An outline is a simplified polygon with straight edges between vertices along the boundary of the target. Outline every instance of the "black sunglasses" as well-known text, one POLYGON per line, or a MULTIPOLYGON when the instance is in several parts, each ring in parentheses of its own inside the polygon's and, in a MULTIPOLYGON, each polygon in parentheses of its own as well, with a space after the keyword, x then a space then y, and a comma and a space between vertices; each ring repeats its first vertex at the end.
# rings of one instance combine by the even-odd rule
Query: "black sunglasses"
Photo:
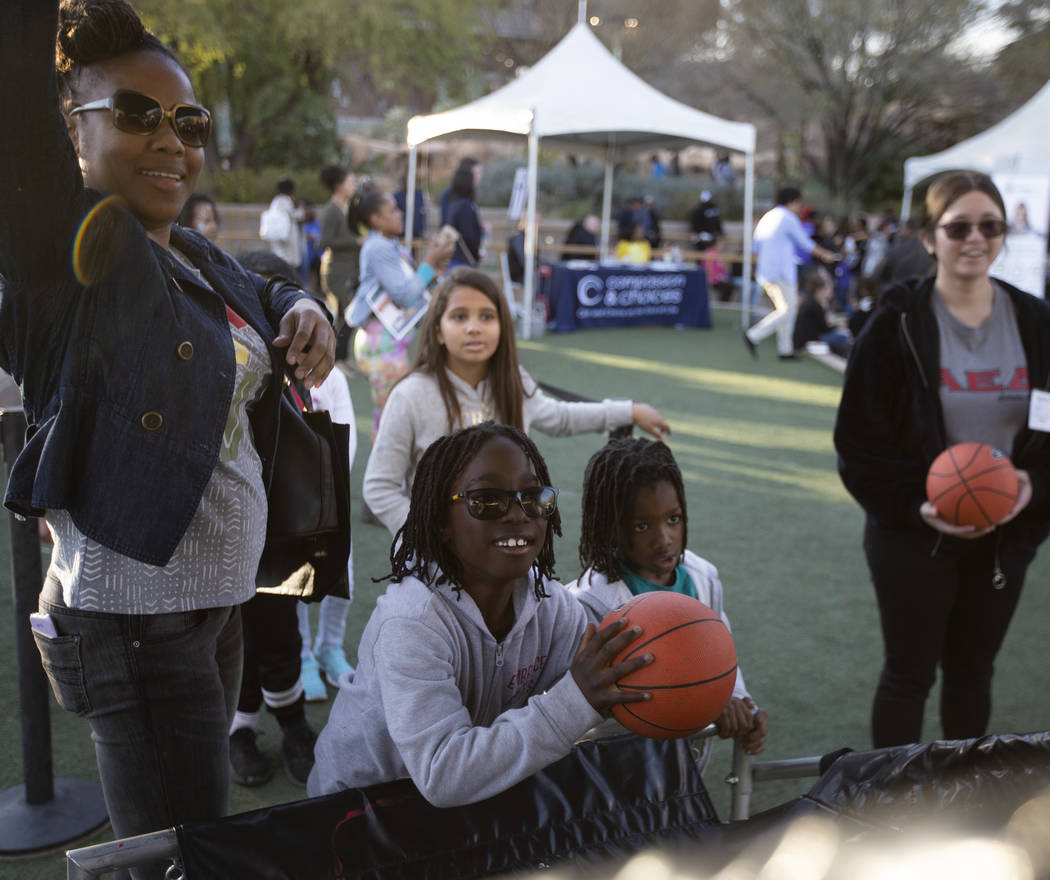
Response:
POLYGON ((953 221, 939 225, 948 238, 954 240, 965 240, 970 234, 972 229, 976 226, 981 235, 986 239, 991 239, 1003 236, 1008 229, 1006 221, 995 219, 987 219, 975 222, 961 220, 953 221))
POLYGON ((191 147, 204 147, 208 141, 211 129, 211 117, 209 111, 201 107, 187 104, 176 104, 166 111, 154 98, 134 91, 121 89, 115 92, 112 97, 96 101, 74 108, 71 114, 95 110, 111 110, 113 126, 123 132, 144 136, 154 133, 167 118, 180 142, 191 147))
POLYGON ((465 500, 470 517, 481 520, 494 520, 506 515, 512 501, 516 499, 527 516, 549 518, 557 509, 558 490, 549 486, 536 486, 517 491, 491 488, 474 489, 455 494, 449 499, 449 503, 465 500))

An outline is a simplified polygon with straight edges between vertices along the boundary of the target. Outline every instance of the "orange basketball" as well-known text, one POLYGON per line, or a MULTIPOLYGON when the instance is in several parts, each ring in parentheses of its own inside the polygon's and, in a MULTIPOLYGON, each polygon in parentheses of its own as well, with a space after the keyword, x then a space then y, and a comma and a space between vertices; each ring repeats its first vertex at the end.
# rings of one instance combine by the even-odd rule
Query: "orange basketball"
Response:
POLYGON ((1019 483, 1017 473, 1007 454, 992 446, 975 442, 965 442, 948 447, 931 463, 926 482, 927 497, 944 520, 956 525, 973 525, 980 530, 999 524, 1012 510, 1019 494, 1019 483))
POLYGON ((622 690, 647 691, 652 695, 650 701, 618 704, 611 709, 615 718, 633 732, 648 737, 666 739, 688 736, 699 731, 717 718, 729 703, 735 683, 737 663, 735 647, 730 632, 719 616, 707 606, 697 600, 679 593, 658 591, 643 594, 607 614, 601 623, 603 627, 624 616, 630 625, 639 625, 643 632, 613 662, 619 662, 649 652, 655 657, 651 664, 620 679, 618 685, 622 690))

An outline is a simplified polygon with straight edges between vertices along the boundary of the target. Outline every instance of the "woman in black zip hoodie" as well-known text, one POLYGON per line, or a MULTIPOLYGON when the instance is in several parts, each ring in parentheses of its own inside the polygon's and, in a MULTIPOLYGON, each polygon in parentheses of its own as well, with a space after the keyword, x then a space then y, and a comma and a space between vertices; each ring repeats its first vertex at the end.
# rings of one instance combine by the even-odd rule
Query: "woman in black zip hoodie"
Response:
POLYGON ((975 172, 948 172, 929 186, 920 232, 926 249, 937 260, 936 275, 890 291, 856 342, 846 374, 834 437, 843 483, 865 510, 864 547, 879 605, 886 657, 871 712, 875 747, 920 742, 925 701, 940 664, 943 676, 940 711, 944 738, 955 739, 984 735, 990 715, 993 663, 1018 600, 1027 568, 1050 528, 1050 448, 1046 425, 1030 419, 1031 400, 1050 388, 1050 305, 989 276, 989 268, 1002 249, 1006 228, 1003 199, 989 177, 975 172), (925 475, 934 458, 949 445, 977 440, 1006 450, 1019 471, 1021 492, 1008 521, 993 530, 954 526, 939 517, 925 495, 925 475))

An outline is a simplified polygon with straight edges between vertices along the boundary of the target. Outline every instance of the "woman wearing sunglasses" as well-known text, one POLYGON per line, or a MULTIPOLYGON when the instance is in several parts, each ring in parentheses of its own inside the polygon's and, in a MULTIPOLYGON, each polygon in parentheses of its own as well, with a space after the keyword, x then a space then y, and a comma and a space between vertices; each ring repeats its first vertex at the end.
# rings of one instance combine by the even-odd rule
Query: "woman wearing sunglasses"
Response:
POLYGON ((1026 570, 1050 528, 1050 425, 1038 417, 1037 408, 1050 380, 1050 306, 988 275, 990 267, 1004 246, 1006 223, 1002 197, 989 177, 975 172, 950 172, 936 179, 927 192, 920 230, 926 250, 936 259, 936 275, 889 291, 856 341, 847 371, 835 431, 841 478, 865 511, 864 547, 878 601, 885 648, 884 664, 874 699, 872 722, 875 747, 920 742, 925 701, 939 665, 942 671, 940 714, 945 739, 976 737, 986 733, 990 716, 993 663, 1020 595, 1026 570), (1009 454, 1019 473, 1021 492, 1008 522, 987 531, 954 525, 940 518, 925 494, 925 476, 934 458, 948 446, 969 440, 990 444, 1009 454))
POLYGON ((211 124, 180 64, 122 0, 6 0, 0 7, 0 114, 19 123, 0 126, 0 335, 0 362, 20 382, 29 429, 27 444, 9 474, 6 505, 19 514, 46 517, 55 544, 33 628, 59 703, 89 721, 113 830, 120 837, 226 813, 228 802, 228 727, 240 675, 241 641, 238 605, 250 597, 265 536, 267 486, 277 434, 278 404, 286 368, 315 387, 333 364, 334 336, 324 311, 293 284, 263 282, 195 232, 173 224, 199 177, 211 124))

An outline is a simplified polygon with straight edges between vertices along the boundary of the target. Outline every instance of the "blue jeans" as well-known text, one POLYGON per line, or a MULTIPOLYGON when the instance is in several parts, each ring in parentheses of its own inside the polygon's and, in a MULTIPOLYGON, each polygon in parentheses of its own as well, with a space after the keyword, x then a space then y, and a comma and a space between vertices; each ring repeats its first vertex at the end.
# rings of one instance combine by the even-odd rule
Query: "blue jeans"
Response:
MULTIPOLYGON (((52 638, 33 632, 56 698, 63 708, 85 718, 91 727, 99 772, 112 826, 117 837, 141 834, 188 822, 222 817, 229 812, 229 728, 239 690, 242 658, 241 620, 238 606, 172 613, 128 615, 81 611, 63 606, 60 589, 49 580, 41 594, 40 611, 50 614, 58 637, 52 638)), ((164 876, 149 869, 135 877, 164 876)))

